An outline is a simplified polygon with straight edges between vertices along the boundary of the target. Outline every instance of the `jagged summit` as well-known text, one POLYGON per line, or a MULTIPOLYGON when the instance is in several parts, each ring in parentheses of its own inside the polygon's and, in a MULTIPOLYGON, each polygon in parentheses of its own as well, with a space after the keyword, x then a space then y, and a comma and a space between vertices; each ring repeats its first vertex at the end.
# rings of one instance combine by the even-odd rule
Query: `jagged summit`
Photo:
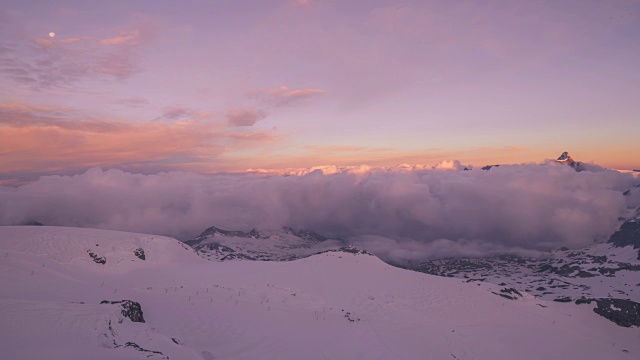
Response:
POLYGON ((569 153, 565 151, 565 152, 562 153, 560 157, 558 157, 557 161, 560 162, 564 162, 573 163, 575 162, 572 158, 569 153))
POLYGON ((560 157, 558 157, 556 161, 559 163, 566 164, 570 166, 575 170, 579 172, 580 171, 584 170, 583 162, 579 162, 575 161, 567 151, 566 151, 562 153, 560 157))

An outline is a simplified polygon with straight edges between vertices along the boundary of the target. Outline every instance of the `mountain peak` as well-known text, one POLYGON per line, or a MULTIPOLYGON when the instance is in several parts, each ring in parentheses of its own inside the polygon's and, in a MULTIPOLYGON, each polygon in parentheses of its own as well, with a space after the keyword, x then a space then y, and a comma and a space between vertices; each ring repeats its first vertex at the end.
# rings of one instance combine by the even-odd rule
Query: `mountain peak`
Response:
POLYGON ((576 162, 574 161, 569 153, 565 151, 561 155, 557 160, 558 162, 562 162, 572 163, 576 162))
POLYGON ((585 168, 582 162, 575 161, 568 152, 564 151, 561 155, 561 156, 557 158, 556 162, 563 164, 569 165, 571 167, 576 171, 579 172, 585 169, 585 168))

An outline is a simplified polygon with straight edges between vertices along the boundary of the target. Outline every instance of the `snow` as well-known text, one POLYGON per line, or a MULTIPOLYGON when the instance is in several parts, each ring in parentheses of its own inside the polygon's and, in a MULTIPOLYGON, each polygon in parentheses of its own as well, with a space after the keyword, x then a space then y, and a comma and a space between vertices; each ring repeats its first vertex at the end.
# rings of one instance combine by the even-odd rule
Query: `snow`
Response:
POLYGON ((537 299, 527 294, 520 300, 508 300, 491 293, 500 291, 497 285, 464 282, 459 279, 438 277, 392 267, 371 255, 329 252, 290 262, 235 261, 231 262, 206 261, 177 240, 159 236, 89 229, 45 227, 0 227, 0 346, 4 358, 11 359, 307 359, 520 359, 560 358, 605 359, 637 359, 640 353, 640 329, 620 327, 592 312, 593 305, 564 304, 537 299), (100 301, 129 299, 141 303, 146 323, 134 323, 123 317, 117 305, 100 305, 100 301), (94 263, 87 251, 106 257, 106 265, 94 263), (162 354, 138 351, 123 345, 128 342, 162 354), (146 260, 138 259, 133 252, 137 248, 144 248, 146 260))

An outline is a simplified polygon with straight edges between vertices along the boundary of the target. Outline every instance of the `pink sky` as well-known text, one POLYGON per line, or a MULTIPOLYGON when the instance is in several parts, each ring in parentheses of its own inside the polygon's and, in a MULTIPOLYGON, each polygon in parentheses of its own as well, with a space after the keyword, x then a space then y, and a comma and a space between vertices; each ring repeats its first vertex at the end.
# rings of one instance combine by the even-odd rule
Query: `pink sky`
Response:
POLYGON ((391 166, 402 163, 433 164, 452 159, 477 166, 496 163, 537 162, 569 150, 575 159, 620 169, 640 168, 640 40, 640 3, 634 0, 606 1, 365 1, 285 0, 277 1, 4 1, 0 14, 0 179, 80 172, 96 166, 148 173, 169 170, 210 172, 339 165, 391 166))

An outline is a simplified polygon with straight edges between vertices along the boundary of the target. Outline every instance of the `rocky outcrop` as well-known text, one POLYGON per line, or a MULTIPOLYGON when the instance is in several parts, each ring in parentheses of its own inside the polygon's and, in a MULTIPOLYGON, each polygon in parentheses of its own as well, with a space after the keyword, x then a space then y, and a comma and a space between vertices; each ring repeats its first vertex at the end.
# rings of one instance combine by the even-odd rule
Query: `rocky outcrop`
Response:
POLYGON ((520 293, 517 289, 513 288, 502 288, 504 289, 500 289, 500 293, 492 292, 494 294, 510 300, 516 300, 523 297, 522 293, 520 293))
POLYGON ((569 153, 565 151, 561 155, 556 161, 559 163, 567 164, 568 165, 578 172, 584 170, 584 166, 583 163, 575 161, 570 155, 569 153))
POLYGON ((554 302, 567 303, 572 302, 572 299, 569 297, 561 297, 553 300, 554 302))
POLYGON ((327 240, 327 238, 311 230, 302 229, 300 230, 296 230, 290 227, 285 226, 283 229, 285 232, 291 234, 300 238, 306 240, 316 241, 319 242, 327 240))
POLYGON ((128 318, 133 322, 139 322, 143 323, 145 322, 142 309, 141 310, 141 305, 137 302, 129 300, 112 301, 104 300, 100 304, 113 304, 121 306, 121 311, 122 315, 128 318))
POLYGON ((627 327, 640 326, 640 303, 625 299, 605 298, 600 298, 596 299, 582 299, 576 300, 575 304, 589 304, 595 301, 597 306, 592 310, 597 314, 604 317, 620 326, 627 327))
POLYGON ((213 226, 208 228, 199 235, 195 239, 184 241, 187 245, 192 247, 196 246, 208 238, 215 237, 216 235, 220 235, 228 237, 251 238, 264 238, 269 237, 262 234, 254 229, 249 232, 237 231, 232 231, 224 230, 213 226))
POLYGON ((497 164, 493 164, 495 165, 487 165, 481 168, 483 170, 487 171, 494 167, 498 167, 501 165, 497 164))
POLYGON ((640 217, 638 217, 625 221, 619 229, 609 238, 608 242, 617 247, 633 246, 635 250, 638 249, 638 260, 640 260, 640 217))
POLYGON ((99 256, 91 251, 89 249, 88 252, 89 255, 93 260, 95 262, 102 265, 106 264, 106 258, 103 256, 99 256))
POLYGON ((212 226, 207 229, 196 238, 183 242, 192 248, 200 256, 206 259, 216 261, 240 260, 257 261, 290 261, 313 255, 331 248, 336 248, 345 242, 339 239, 330 239, 313 231, 285 226, 278 230, 251 230, 250 232, 225 230, 212 226))
POLYGON ((134 250, 134 255, 138 258, 142 260, 146 260, 146 258, 145 253, 143 248, 138 248, 134 250))

